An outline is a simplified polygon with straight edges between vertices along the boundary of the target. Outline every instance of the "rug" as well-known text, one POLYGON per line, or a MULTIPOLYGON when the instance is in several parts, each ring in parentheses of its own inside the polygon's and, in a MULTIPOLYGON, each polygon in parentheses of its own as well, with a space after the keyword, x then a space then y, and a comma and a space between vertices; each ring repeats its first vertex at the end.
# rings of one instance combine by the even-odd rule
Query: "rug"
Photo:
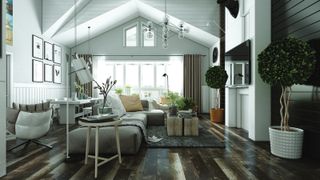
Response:
POLYGON ((199 129, 199 136, 169 136, 167 135, 167 131, 165 126, 151 126, 147 128, 147 132, 148 136, 155 136, 160 138, 164 138, 160 141, 155 143, 151 143, 147 144, 147 147, 152 148, 224 148, 225 146, 224 142, 221 141, 213 135, 205 130, 204 128, 200 126, 199 129))

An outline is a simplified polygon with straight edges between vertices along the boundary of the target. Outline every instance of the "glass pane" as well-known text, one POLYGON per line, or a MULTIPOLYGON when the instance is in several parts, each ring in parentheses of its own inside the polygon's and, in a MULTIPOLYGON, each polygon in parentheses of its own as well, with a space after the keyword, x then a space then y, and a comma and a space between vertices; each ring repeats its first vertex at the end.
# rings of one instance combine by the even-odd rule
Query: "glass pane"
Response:
POLYGON ((135 27, 137 26, 133 27, 129 29, 126 30, 126 46, 137 46, 137 27, 135 27))
POLYGON ((141 65, 141 87, 154 87, 154 65, 150 64, 145 64, 141 65))
MULTIPOLYGON (((155 45, 155 41, 154 43, 155 39, 155 35, 154 30, 150 30, 152 31, 147 31, 143 33, 144 41, 143 45, 146 47, 154 47, 155 45)), ((146 28, 145 26, 144 28, 146 28)))
POLYGON ((107 78, 111 76, 112 79, 114 79, 113 74, 113 65, 109 64, 101 64, 103 65, 99 65, 98 68, 98 78, 97 76, 96 81, 100 84, 106 81, 107 78))
POLYGON ((122 64, 116 64, 115 67, 115 78, 117 81, 117 82, 116 86, 119 87, 123 87, 124 85, 124 65, 122 64))
POLYGON ((160 64, 156 65, 156 84, 157 88, 165 88, 165 85, 166 79, 167 78, 163 77, 163 75, 166 71, 165 70, 165 65, 163 64, 160 64))
POLYGON ((126 65, 126 85, 128 85, 132 87, 139 87, 139 66, 135 64, 128 64, 130 65, 126 65))

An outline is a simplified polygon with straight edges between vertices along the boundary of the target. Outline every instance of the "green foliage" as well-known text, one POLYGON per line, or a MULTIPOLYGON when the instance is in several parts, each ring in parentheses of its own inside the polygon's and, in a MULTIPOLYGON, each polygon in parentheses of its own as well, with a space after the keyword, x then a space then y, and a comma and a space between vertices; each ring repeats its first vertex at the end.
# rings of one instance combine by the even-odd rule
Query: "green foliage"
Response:
POLYGON ((115 91, 116 94, 121 95, 123 93, 123 89, 121 88, 116 88, 115 91))
POLYGON ((289 37, 282 40, 276 41, 272 43, 258 55, 258 71, 263 81, 271 85, 280 85, 284 87, 289 87, 295 84, 300 84, 304 82, 309 78, 313 71, 315 67, 315 63, 314 52, 310 46, 305 42, 295 38, 289 37))
POLYGON ((209 87, 217 89, 224 88, 225 85, 228 78, 228 76, 224 68, 220 66, 213 66, 208 69, 205 75, 206 81, 209 87))
POLYGON ((176 100, 177 107, 179 110, 183 110, 194 109, 192 108, 196 105, 195 104, 191 98, 179 97, 181 98, 178 98, 177 102, 176 100))
POLYGON ((169 99, 171 105, 176 105, 177 103, 177 101, 180 97, 178 93, 176 92, 169 91, 166 95, 165 97, 169 99))

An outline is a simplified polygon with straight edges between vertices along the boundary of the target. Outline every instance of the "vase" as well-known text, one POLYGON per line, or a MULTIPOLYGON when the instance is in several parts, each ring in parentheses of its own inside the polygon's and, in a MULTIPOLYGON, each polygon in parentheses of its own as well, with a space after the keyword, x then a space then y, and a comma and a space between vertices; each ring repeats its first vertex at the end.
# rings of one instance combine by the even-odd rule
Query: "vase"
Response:
POLYGON ((112 113, 112 108, 107 106, 103 107, 99 107, 98 114, 107 114, 112 113))

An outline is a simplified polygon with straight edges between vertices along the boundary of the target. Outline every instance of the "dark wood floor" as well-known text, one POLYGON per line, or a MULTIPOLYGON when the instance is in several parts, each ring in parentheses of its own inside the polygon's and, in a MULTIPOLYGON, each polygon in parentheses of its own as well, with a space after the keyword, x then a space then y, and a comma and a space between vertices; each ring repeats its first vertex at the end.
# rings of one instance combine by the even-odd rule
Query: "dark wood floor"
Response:
MULTIPOLYGON (((268 143, 255 143, 247 139, 247 135, 243 130, 232 128, 227 128, 219 124, 213 124, 205 118, 202 118, 200 123, 208 129, 212 133, 225 142, 226 148, 193 148, 149 149, 143 146, 138 154, 129 156, 127 155, 123 156, 123 163, 119 164, 117 160, 107 163, 99 168, 99 179, 162 179, 166 180, 173 179, 188 179, 192 180, 199 179, 270 179, 283 180, 303 179, 307 180, 316 179, 320 179, 320 165, 319 161, 310 159, 290 160, 281 159, 270 154, 268 143)), ((50 150, 31 144, 27 147, 23 148, 7 153, 7 175, 1 179, 76 179, 94 179, 94 167, 93 160, 90 160, 88 165, 84 165, 83 156, 74 157, 65 162, 65 127, 55 125, 47 137, 42 140, 45 142, 49 142, 55 147, 50 150)), ((8 142, 8 146, 12 145, 14 141, 8 142)))

